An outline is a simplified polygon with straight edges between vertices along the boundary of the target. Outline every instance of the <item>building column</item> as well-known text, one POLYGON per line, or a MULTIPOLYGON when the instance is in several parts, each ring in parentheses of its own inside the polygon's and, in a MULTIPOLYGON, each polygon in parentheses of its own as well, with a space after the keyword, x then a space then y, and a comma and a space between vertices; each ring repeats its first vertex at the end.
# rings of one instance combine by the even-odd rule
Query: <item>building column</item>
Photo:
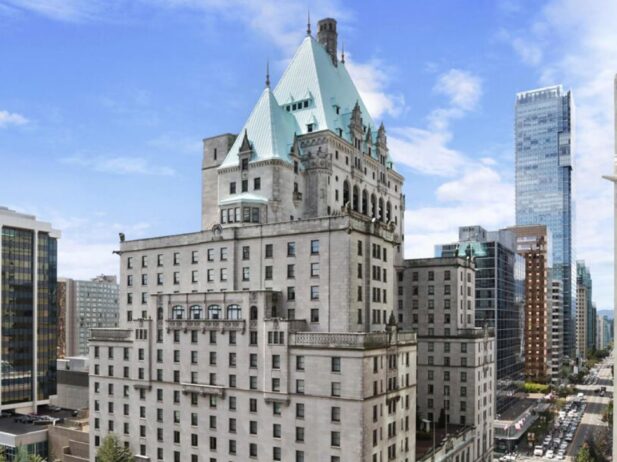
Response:
POLYGON ((38 387, 38 287, 39 283, 38 278, 38 229, 34 228, 33 231, 33 360, 32 399, 32 409, 35 414, 37 411, 38 387))

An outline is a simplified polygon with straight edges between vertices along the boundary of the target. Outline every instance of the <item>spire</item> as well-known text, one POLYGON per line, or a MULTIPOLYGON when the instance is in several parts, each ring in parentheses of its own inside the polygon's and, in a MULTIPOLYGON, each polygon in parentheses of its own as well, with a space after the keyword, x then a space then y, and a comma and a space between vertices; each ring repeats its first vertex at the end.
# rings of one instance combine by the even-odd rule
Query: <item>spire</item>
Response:
POLYGON ((245 152, 249 152, 252 150, 250 142, 248 138, 247 130, 245 128, 244 135, 239 151, 240 153, 245 152))
POLYGON ((267 60, 266 69, 266 79, 265 83, 267 88, 271 87, 270 86, 270 82, 269 65, 269 60, 267 60))
POLYGON ((307 9, 307 36, 310 36, 311 34, 311 28, 310 13, 310 9, 307 9))
POLYGON ((345 64, 345 54, 344 45, 344 41, 342 41, 342 48, 341 63, 345 64))

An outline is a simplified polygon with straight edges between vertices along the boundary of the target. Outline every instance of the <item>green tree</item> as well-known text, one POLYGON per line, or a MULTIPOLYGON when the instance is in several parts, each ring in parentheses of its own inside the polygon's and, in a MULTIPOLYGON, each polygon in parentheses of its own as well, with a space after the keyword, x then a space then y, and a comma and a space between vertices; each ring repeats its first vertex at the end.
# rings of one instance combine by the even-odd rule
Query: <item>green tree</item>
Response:
POLYGON ((134 458, 129 449, 121 445, 116 435, 110 432, 103 440, 102 443, 97 452, 97 459, 101 462, 134 462, 134 458))
POLYGON ((591 452, 589 446, 585 443, 584 445, 579 451, 576 457, 576 462, 594 462, 594 460, 592 457, 591 452))
MULTIPOLYGON (((35 454, 29 454, 25 446, 19 446, 15 455, 14 462, 46 462, 46 460, 39 455, 35 454)), ((6 459, 0 458, 0 461, 4 461, 6 459)))

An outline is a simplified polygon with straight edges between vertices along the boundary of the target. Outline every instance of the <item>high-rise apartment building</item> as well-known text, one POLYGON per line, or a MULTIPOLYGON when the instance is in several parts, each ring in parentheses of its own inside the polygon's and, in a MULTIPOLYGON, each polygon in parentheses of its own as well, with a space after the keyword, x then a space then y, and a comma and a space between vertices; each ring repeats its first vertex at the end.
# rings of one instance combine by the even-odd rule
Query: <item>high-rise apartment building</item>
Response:
POLYGON ((63 321, 63 330, 64 356, 88 355, 88 341, 91 328, 118 327, 119 323, 119 287, 116 276, 111 275, 101 275, 89 280, 75 280, 62 277, 59 282, 63 289, 59 293, 59 304, 61 308, 63 321))
POLYGON ((60 236, 59 231, 53 229, 50 224, 36 220, 34 216, 19 213, 0 206, 0 276, 1 348, 0 357, 2 364, 0 402, 0 409, 21 409, 36 412, 38 404, 48 404, 50 395, 56 394, 56 323, 57 313, 56 296, 57 274, 57 240, 60 236))
POLYGON ((574 250, 574 204, 573 200, 574 188, 573 182, 574 148, 573 118, 574 106, 571 91, 565 92, 561 86, 554 86, 523 92, 516 94, 515 114, 516 188, 516 225, 546 225, 552 236, 553 277, 562 281, 563 292, 564 354, 573 357, 575 345, 575 326, 574 322, 576 289, 576 280, 574 250))
POLYGON ((551 284, 550 288, 551 292, 551 302, 550 306, 551 316, 551 333, 550 337, 551 351, 551 375, 553 383, 559 381, 563 357, 563 293, 561 280, 557 280, 550 278, 551 284))
POLYGON ((239 135, 224 135, 204 140, 202 230, 194 233, 137 240, 120 240, 120 329, 91 329, 91 446, 96 449, 105 435, 113 431, 144 461, 272 460, 277 461, 414 461, 415 440, 416 334, 398 330, 394 314, 395 266, 401 266, 404 204, 403 177, 392 168, 384 126, 375 126, 336 50, 336 20, 320 20, 317 41, 309 31, 274 90, 269 81, 239 135))
POLYGON ((519 226, 508 228, 516 235, 516 252, 525 259, 525 291, 524 314, 524 368, 526 381, 545 382, 550 381, 551 371, 551 287, 549 277, 551 265, 551 242, 550 233, 545 225, 534 225, 530 226, 519 226))
POLYGON ((495 332, 497 347, 497 367, 496 408, 498 413, 509 404, 516 388, 515 382, 524 380, 523 340, 524 272, 524 259, 516 253, 516 236, 509 230, 503 230, 488 232, 480 226, 459 227, 459 242, 435 247, 437 256, 448 257, 462 257, 473 258, 476 267, 475 278, 475 326, 493 328, 495 332))
POLYGON ((417 394, 424 398, 418 400, 417 410, 419 422, 426 422, 425 427, 440 434, 437 440, 442 441, 442 435, 464 431, 467 426, 471 427, 474 442, 463 456, 462 460, 492 460, 493 442, 493 424, 495 408, 496 358, 494 330, 475 326, 476 270, 471 258, 462 257, 405 260, 403 267, 399 269, 398 291, 402 296, 409 326, 418 334, 417 385, 417 394))
POLYGON ((577 268, 577 304, 576 319, 577 357, 584 360, 591 349, 594 328, 591 324, 596 322, 593 318, 592 293, 592 281, 590 272, 584 261, 580 260, 576 262, 577 268))

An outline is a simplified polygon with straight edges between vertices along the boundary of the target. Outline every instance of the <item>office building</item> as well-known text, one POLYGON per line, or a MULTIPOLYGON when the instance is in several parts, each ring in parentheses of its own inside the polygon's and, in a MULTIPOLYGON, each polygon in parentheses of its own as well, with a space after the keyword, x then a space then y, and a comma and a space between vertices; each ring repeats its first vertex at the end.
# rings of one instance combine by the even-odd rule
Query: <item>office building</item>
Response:
POLYGON ((497 365, 496 412, 500 413, 512 400, 518 383, 524 380, 523 339, 524 273, 524 259, 516 253, 516 239, 511 230, 488 232, 480 226, 459 227, 459 242, 436 247, 437 256, 473 258, 475 265, 475 326, 493 328, 495 332, 497 347, 497 365))
POLYGON ((573 125, 574 104, 571 91, 565 92, 561 86, 553 86, 530 91, 521 92, 516 95, 515 114, 515 141, 516 225, 546 225, 552 236, 552 249, 553 277, 562 281, 563 293, 564 353, 572 358, 575 348, 575 322, 576 275, 574 263, 574 189, 573 178, 574 155, 573 140, 574 136, 573 125))
POLYGON ((60 236, 59 231, 53 229, 49 223, 38 221, 35 217, 0 207, 0 294, 1 330, 0 341, 2 345, 0 357, 2 363, 0 405, 1 410, 15 409, 35 413, 38 405, 47 404, 50 396, 56 394, 56 324, 57 314, 56 295, 57 273, 57 240, 60 236))
POLYGON ((394 170, 388 152, 385 128, 374 124, 337 52, 336 20, 320 20, 316 40, 309 31, 274 90, 267 75, 265 87, 239 136, 223 135, 204 140, 202 179, 202 230, 194 233, 137 240, 120 239, 120 329, 91 329, 91 447, 94 452, 108 432, 115 432, 142 461, 272 460, 277 461, 414 461, 415 444, 416 334, 399 330, 394 314, 395 267, 401 264, 404 204, 403 177, 394 170))
POLYGON ((65 278, 60 278, 61 289, 59 293, 59 304, 62 308, 63 332, 64 355, 71 357, 75 356, 88 355, 88 341, 90 328, 119 327, 119 287, 116 276, 101 275, 89 280, 76 280, 65 278))
POLYGON ((549 276, 551 264, 550 258, 551 244, 550 234, 544 224, 534 226, 519 226, 508 228, 516 235, 516 252, 525 259, 525 291, 524 314, 524 364, 525 380, 535 382, 549 382, 551 374, 551 324, 552 318, 551 311, 551 290, 549 276))
POLYGON ((576 318, 577 358, 585 360, 588 354, 591 350, 593 335, 593 328, 592 324, 595 323, 593 317, 592 294, 592 281, 589 269, 581 259, 577 263, 577 305, 576 318))
POLYGON ((417 460, 423 459, 427 450, 432 450, 431 441, 434 431, 436 441, 440 442, 470 427, 472 444, 467 448, 462 460, 492 460, 495 383, 495 339, 493 328, 475 326, 476 271, 472 259, 463 257, 405 260, 403 267, 399 269, 398 290, 402 295, 409 325, 418 335, 417 384, 417 394, 425 399, 418 399, 417 412, 419 420, 431 436, 426 438, 426 445, 417 440, 417 460))

